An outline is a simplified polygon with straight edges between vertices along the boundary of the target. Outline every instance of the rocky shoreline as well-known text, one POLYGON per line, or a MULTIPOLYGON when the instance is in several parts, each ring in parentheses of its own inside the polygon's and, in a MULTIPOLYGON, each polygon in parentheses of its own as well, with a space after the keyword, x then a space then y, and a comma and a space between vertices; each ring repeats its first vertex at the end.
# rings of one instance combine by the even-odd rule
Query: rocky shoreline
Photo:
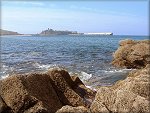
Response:
POLYGON ((121 113, 130 113, 128 112, 137 113, 146 113, 150 112, 149 107, 150 109, 150 100, 149 96, 150 92, 150 81, 149 83, 150 73, 149 71, 150 67, 150 59, 149 46, 150 42, 149 40, 139 41, 128 40, 120 41, 120 46, 114 54, 114 59, 112 64, 118 67, 134 68, 137 69, 129 73, 126 79, 119 81, 112 86, 98 88, 97 91, 91 89, 86 87, 80 79, 75 75, 71 75, 65 70, 60 68, 56 68, 50 69, 44 73, 35 73, 20 75, 13 75, 0 81, 0 112, 3 113, 64 113, 105 113, 110 113, 114 112, 121 113))

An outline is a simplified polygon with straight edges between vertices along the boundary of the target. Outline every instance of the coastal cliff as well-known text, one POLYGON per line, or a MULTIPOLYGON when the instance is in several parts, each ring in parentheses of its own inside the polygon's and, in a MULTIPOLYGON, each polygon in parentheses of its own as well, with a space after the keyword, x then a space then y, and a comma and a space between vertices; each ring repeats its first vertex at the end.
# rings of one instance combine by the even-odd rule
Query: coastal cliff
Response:
POLYGON ((69 75, 66 69, 57 68, 53 68, 44 73, 35 73, 20 75, 13 75, 1 80, 0 81, 1 90, 0 95, 0 112, 3 113, 63 113, 98 113, 110 113, 114 112, 121 113, 146 113, 150 112, 149 107, 150 109, 150 100, 149 96, 150 92, 149 87, 150 83, 149 82, 150 75, 149 72, 150 64, 148 58, 150 57, 145 48, 149 47, 149 41, 143 41, 125 40, 120 42, 120 46, 114 54, 114 58, 113 62, 117 59, 117 63, 112 63, 116 66, 116 64, 122 64, 118 66, 121 67, 134 68, 136 69, 130 72, 126 79, 118 81, 114 85, 105 87, 101 87, 97 89, 97 91, 87 88, 81 80, 75 75, 69 75), (135 63, 138 61, 142 62, 142 59, 144 63, 135 63), (129 48, 127 49, 121 49, 123 48, 129 48), (128 59, 132 59, 131 61, 128 59))

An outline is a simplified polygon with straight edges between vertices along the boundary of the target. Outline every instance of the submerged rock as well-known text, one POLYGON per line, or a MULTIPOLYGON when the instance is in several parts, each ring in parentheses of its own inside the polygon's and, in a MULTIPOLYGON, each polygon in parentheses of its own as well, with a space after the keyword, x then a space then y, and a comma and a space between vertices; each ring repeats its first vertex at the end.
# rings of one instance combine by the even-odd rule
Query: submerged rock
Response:
POLYGON ((113 54, 114 59, 112 63, 114 65, 118 67, 135 68, 142 68, 146 66, 148 64, 150 64, 150 50, 149 52, 150 46, 150 40, 145 40, 141 41, 127 40, 129 39, 125 40, 124 40, 120 42, 120 46, 114 54, 114 56, 113 54))
POLYGON ((149 96, 150 92, 149 85, 150 85, 149 80, 150 76, 149 74, 149 70, 148 65, 146 68, 136 71, 130 73, 128 77, 125 80, 119 81, 114 85, 110 87, 100 87, 96 95, 95 99, 90 108, 92 112, 110 112, 127 113, 131 112, 136 113, 146 113, 150 112, 149 108, 150 106, 150 101, 149 96))

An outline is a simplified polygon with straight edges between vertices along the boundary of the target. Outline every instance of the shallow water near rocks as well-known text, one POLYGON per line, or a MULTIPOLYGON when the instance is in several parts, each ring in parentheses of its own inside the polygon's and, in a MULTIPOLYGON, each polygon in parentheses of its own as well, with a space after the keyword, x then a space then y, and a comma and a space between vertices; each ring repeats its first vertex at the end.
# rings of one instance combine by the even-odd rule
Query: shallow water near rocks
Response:
POLYGON ((112 54, 117 50, 120 40, 127 39, 131 39, 138 40, 149 39, 145 36, 87 36, 83 35, 75 36, 66 35, 68 36, 59 36, 40 37, 38 36, 1 36, 1 66, 0 79, 2 79, 16 73, 40 72, 45 71, 53 67, 63 67, 68 70, 72 74, 77 74, 84 83, 89 86, 97 86, 112 85, 117 81, 126 77, 127 73, 132 70, 126 69, 118 69, 114 67, 110 64, 112 60, 112 54))

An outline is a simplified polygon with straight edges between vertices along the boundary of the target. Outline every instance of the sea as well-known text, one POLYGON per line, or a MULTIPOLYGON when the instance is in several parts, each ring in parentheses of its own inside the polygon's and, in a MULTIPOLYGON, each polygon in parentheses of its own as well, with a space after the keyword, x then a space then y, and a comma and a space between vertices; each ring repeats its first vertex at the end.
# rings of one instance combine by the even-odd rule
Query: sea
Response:
POLYGON ((1 62, 0 79, 3 79, 14 74, 34 73, 37 72, 46 72, 49 68, 53 68, 58 67, 66 69, 71 75, 77 75, 87 86, 94 87, 105 86, 109 86, 113 84, 118 80, 125 79, 127 75, 132 69, 118 68, 114 67, 111 63, 113 59, 113 54, 119 46, 119 41, 126 39, 141 40, 148 39, 148 36, 128 36, 124 35, 120 36, 114 35, 107 36, 89 35, 57 35, 55 36, 1 36, 1 62))

